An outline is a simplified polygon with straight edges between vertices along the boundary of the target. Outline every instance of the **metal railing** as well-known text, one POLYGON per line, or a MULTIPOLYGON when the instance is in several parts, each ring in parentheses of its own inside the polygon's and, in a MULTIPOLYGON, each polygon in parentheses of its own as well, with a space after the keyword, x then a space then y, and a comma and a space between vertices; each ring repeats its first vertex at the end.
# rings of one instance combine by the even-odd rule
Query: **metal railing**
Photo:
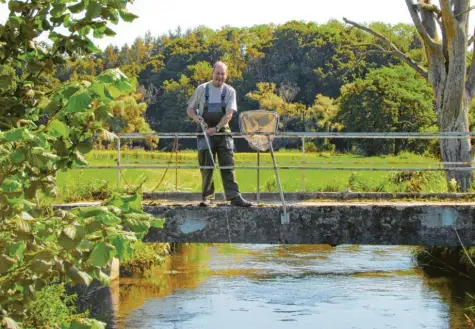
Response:
MULTIPOLYGON (((367 133, 363 132, 359 133, 352 132, 348 133, 338 132, 339 133, 321 132, 281 132, 274 134, 272 133, 274 139, 299 139, 301 144, 301 164, 310 163, 305 161, 306 154, 305 147, 306 140, 313 140, 319 138, 324 139, 328 138, 335 139, 451 139, 474 138, 475 132, 467 132, 423 133, 414 132, 400 133, 379 132, 367 133)), ((364 164, 393 165, 407 165, 412 164, 442 166, 437 168, 417 167, 393 167, 389 168, 373 167, 342 167, 320 166, 305 166, 293 165, 277 166, 277 168, 287 170, 296 169, 302 171, 302 192, 305 192, 305 171, 311 170, 336 171, 406 171, 410 172, 421 171, 473 171, 473 162, 361 162, 353 161, 349 162, 335 161, 329 161, 325 162, 313 162, 313 164, 326 165, 333 165, 337 164, 344 165, 364 164)), ((187 133, 177 132, 175 133, 137 133, 117 134, 118 137, 115 142, 117 153, 116 165, 81 166, 80 169, 117 169, 117 187, 120 188, 121 182, 121 169, 213 169, 213 166, 185 165, 178 165, 178 159, 175 165, 121 165, 121 140, 125 139, 130 140, 144 139, 147 137, 157 137, 161 139, 195 139, 202 135, 198 133, 187 133)), ((236 169, 257 170, 257 193, 259 196, 260 188, 260 170, 273 170, 274 166, 265 166, 261 165, 261 153, 257 151, 256 165, 217 166, 216 169, 236 169)), ((245 138, 245 134, 233 132, 235 133, 219 133, 215 135, 226 135, 235 138, 245 138)))

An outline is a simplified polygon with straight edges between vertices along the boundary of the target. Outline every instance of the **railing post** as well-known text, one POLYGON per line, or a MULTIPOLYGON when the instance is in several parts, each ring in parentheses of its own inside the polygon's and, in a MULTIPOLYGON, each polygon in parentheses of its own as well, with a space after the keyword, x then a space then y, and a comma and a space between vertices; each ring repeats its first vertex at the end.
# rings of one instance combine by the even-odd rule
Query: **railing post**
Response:
POLYGON ((175 157, 175 162, 176 166, 175 173, 175 192, 179 191, 178 190, 178 137, 179 136, 175 135, 174 145, 175 157))
POLYGON ((117 169, 117 189, 120 189, 121 179, 120 174, 121 176, 120 167, 121 157, 120 150, 121 146, 120 137, 119 134, 116 141, 117 155, 117 160, 116 160, 118 168, 117 169))
MULTIPOLYGON (((305 137, 302 137, 302 165, 305 161, 305 137)), ((304 193, 305 191, 305 170, 302 169, 302 191, 300 192, 304 193)))
POLYGON ((257 203, 260 203, 260 152, 261 151, 257 150, 257 185, 257 203))

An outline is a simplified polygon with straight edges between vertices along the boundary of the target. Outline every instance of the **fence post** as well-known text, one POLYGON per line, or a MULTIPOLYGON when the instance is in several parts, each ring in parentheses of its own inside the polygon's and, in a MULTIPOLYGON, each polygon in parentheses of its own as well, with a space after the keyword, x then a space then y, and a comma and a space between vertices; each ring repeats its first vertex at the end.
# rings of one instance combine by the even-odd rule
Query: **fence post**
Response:
POLYGON ((118 168, 117 169, 117 189, 120 189, 121 179, 120 174, 121 176, 120 167, 121 157, 120 150, 121 146, 120 137, 119 134, 116 141, 117 155, 117 160, 116 160, 118 168))
POLYGON ((257 203, 260 203, 260 152, 261 151, 257 150, 257 185, 257 203))
MULTIPOLYGON (((302 137, 302 165, 305 161, 305 137, 302 137)), ((306 170, 302 169, 302 193, 306 192, 305 191, 305 171, 306 170)))
POLYGON ((176 164, 175 173, 175 192, 179 191, 178 190, 178 137, 179 136, 175 135, 174 146, 173 146, 175 153, 175 166, 176 164))

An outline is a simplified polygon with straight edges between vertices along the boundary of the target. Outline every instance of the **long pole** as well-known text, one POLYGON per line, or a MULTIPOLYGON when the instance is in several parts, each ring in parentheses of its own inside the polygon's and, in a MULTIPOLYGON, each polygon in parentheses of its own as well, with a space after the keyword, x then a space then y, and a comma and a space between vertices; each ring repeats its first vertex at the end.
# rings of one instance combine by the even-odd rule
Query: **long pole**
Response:
POLYGON ((257 202, 259 205, 260 201, 260 152, 261 151, 257 150, 257 202))
POLYGON ((120 173, 121 168, 120 170, 121 154, 120 155, 121 142, 119 136, 116 141, 117 155, 117 161, 116 159, 117 167, 117 189, 120 189, 121 180, 120 173))
POLYGON ((283 216, 281 219, 281 223, 284 224, 289 224, 289 219, 286 208, 286 205, 282 188, 279 176, 275 159, 274 154, 272 143, 269 141, 271 156, 273 161, 274 169, 279 190, 283 208, 283 216))

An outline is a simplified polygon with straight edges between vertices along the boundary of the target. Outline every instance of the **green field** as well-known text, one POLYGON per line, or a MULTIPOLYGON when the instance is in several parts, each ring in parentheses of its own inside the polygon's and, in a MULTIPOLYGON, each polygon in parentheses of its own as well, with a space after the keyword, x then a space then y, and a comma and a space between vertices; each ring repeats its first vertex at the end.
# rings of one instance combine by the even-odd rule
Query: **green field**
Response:
MULTIPOLYGON (((306 153, 304 163, 302 163, 302 154, 297 151, 280 151, 275 154, 278 166, 290 166, 295 165, 337 168, 394 168, 394 171, 334 170, 315 170, 279 169, 279 174, 284 191, 289 192, 301 192, 304 184, 306 192, 326 191, 333 192, 346 190, 368 192, 372 191, 391 192, 443 192, 447 191, 443 172, 406 173, 396 168, 437 168, 438 159, 406 153, 396 156, 365 157, 349 154, 306 153)), ((102 198, 106 196, 116 187, 117 177, 117 169, 75 169, 58 173, 59 201, 75 201, 102 198)), ((144 191, 167 191, 198 192, 202 186, 199 169, 169 169, 165 175, 165 169, 123 169, 121 175, 121 188, 136 187, 144 180, 144 191), (164 174, 163 182, 157 187, 164 174)), ((166 152, 135 150, 123 150, 121 154, 121 165, 167 165, 171 158, 172 164, 197 166, 197 154, 193 151, 183 151, 177 155, 166 152)), ((257 171, 253 169, 239 169, 235 172, 242 192, 257 192, 257 171)), ((86 158, 90 165, 115 165, 117 152, 104 150, 90 152, 86 158)), ((260 191, 277 191, 274 171, 267 169, 260 172, 260 191)), ((257 153, 236 153, 236 165, 255 166, 257 162, 257 153)), ((269 153, 261 153, 261 165, 271 167, 272 161, 269 153)), ((222 191, 220 177, 215 173, 217 191, 222 191)))

